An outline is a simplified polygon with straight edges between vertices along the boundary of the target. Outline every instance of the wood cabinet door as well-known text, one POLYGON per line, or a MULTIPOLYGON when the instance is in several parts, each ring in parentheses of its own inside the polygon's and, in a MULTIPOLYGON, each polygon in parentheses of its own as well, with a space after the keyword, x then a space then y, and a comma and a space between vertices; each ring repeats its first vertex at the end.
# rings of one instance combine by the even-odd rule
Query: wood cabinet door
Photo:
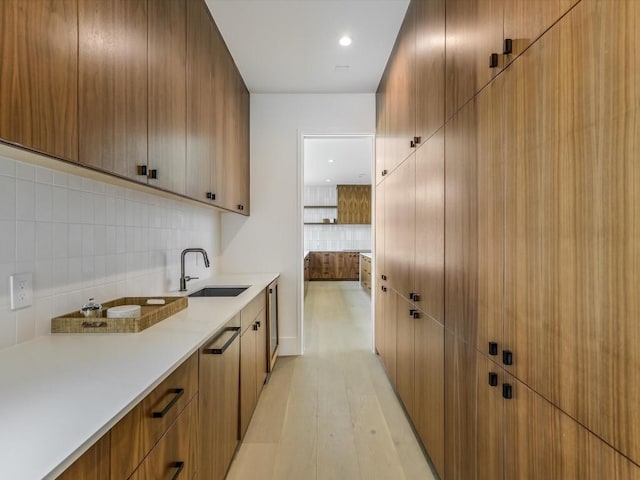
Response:
POLYGON ((378 281, 382 280, 382 275, 387 275, 386 264, 386 257, 385 253, 386 249, 385 240, 386 235, 385 206, 386 189, 387 181, 376 185, 375 216, 374 234, 375 236, 374 257, 376 281, 374 283, 378 286, 378 281))
POLYGON ((385 294, 386 298, 384 308, 384 354, 383 358, 388 377, 392 385, 396 388, 397 358, 397 304, 398 296, 389 288, 385 294))
POLYGON ((376 95, 376 129, 375 152, 375 185, 379 184, 384 178, 386 174, 385 153, 387 146, 387 122, 388 108, 386 102, 386 98, 388 94, 387 89, 386 70, 379 85, 376 95))
POLYGON ((79 30, 78 49, 78 68, 79 162, 112 173, 147 184, 147 174, 139 175, 138 166, 147 167, 147 99, 147 3, 135 0, 78 0, 78 24, 79 30))
POLYGON ((503 3, 508 0, 446 0, 446 63, 445 118, 449 119, 486 84, 504 68, 503 42, 503 3), (498 67, 490 69, 489 62, 491 53, 498 53, 498 67))
POLYGON ((236 139, 238 143, 238 157, 237 176, 236 181, 238 185, 238 202, 241 207, 240 213, 246 216, 250 216, 250 127, 250 95, 244 82, 238 71, 236 69, 239 94, 238 106, 239 110, 238 121, 239 119, 238 132, 236 139))
POLYGON ((640 285, 640 245, 634 233, 640 228, 639 192, 640 170, 635 153, 640 147, 640 135, 621 132, 635 132, 640 104, 640 90, 628 86, 640 84, 639 60, 640 32, 630 26, 640 22, 640 3, 633 0, 619 1, 612 9, 609 2, 590 0, 581 2, 509 67, 511 77, 507 96, 518 100, 508 112, 512 133, 506 140, 508 162, 506 167, 505 306, 504 343, 513 353, 513 366, 505 367, 519 379, 634 461, 640 464, 640 418, 636 412, 640 399, 640 349, 636 348, 640 341, 640 297, 633 286, 640 285), (609 50, 610 56, 597 54, 609 50))
POLYGON ((338 185, 337 188, 337 224, 371 224, 371 185, 338 185))
POLYGON ((228 129, 226 125, 228 112, 229 94, 229 77, 227 73, 229 66, 229 53, 221 34, 214 22, 212 26, 212 51, 215 67, 213 73, 213 90, 215 110, 213 120, 214 133, 213 138, 215 163, 212 167, 210 173, 211 177, 210 181, 211 191, 216 197, 211 203, 224 207, 227 200, 227 187, 228 181, 226 176, 230 174, 226 152, 226 142, 225 135, 228 129))
POLYGON ((110 445, 109 432, 100 439, 58 477, 58 480, 110 480, 110 445))
MULTIPOLYGON (((223 351, 214 354, 211 347, 216 347, 221 350, 234 332, 222 333, 219 338, 201 350, 199 370, 199 419, 200 431, 199 438, 200 448, 199 477, 214 480, 223 480, 236 450, 239 434, 240 342, 239 336, 223 351)), ((240 320, 237 315, 235 322, 239 324, 240 320)))
POLYGON ((415 134, 423 143, 441 127, 444 123, 445 73, 445 0, 430 0, 426 1, 415 1, 416 31, 415 38, 415 66, 416 88, 415 100, 416 130, 415 134))
POLYGON ((151 172, 156 171, 157 179, 149 178, 149 184, 180 194, 186 194, 186 27, 186 7, 185 0, 155 0, 148 2, 148 148, 149 168, 151 172))
POLYGON ((385 210, 385 267, 387 271, 389 285, 404 298, 408 298, 409 294, 413 291, 413 281, 415 238, 414 226, 415 222, 415 155, 412 155, 389 176, 386 181, 385 210))
POLYGON ((266 309, 263 309, 256 318, 256 323, 257 327, 256 334, 256 386, 257 396, 258 398, 266 380, 268 370, 267 337, 267 318, 266 309))
POLYGON ((0 103, 0 140, 18 145, 63 159, 73 161, 78 161, 78 13, 76 0, 42 0, 38 1, 4 0, 0 3, 0 103))
POLYGON ((476 417, 477 425, 476 457, 477 461, 477 480, 501 480, 505 478, 521 478, 519 477, 504 477, 504 470, 505 406, 505 401, 502 396, 502 385, 507 382, 505 371, 478 351, 476 355, 477 365, 477 413, 476 417))
POLYGON ((380 281, 376 281, 374 286, 375 292, 375 297, 374 338, 375 348, 383 362, 386 356, 385 343, 386 322, 387 300, 390 294, 388 291, 386 286, 380 281))
POLYGON ((186 479, 191 479, 195 477, 198 466, 198 401, 196 396, 189 404, 175 422, 157 444, 130 478, 130 480, 152 480, 182 477, 186 479))
POLYGON ((444 254, 445 250, 444 237, 444 186, 444 129, 441 129, 421 146, 416 153, 415 180, 415 240, 414 287, 412 291, 419 295, 418 300, 414 302, 418 307, 440 323, 444 325, 444 254))
POLYGON ((204 0, 192 0, 187 2, 186 74, 187 127, 186 156, 186 192, 188 196, 203 201, 211 201, 214 193, 211 183, 211 170, 215 170, 217 161, 215 144, 216 140, 214 125, 216 108, 214 86, 215 59, 214 58, 213 23, 204 0))
POLYGON ((466 341, 475 342, 475 331, 477 324, 477 156, 477 110, 475 100, 467 104, 445 127, 445 149, 446 153, 445 166, 445 237, 447 244, 445 251, 445 327, 466 341))
POLYGON ((240 341, 240 427, 239 436, 240 440, 244 437, 257 402, 257 392, 256 388, 257 380, 257 359, 256 354, 257 336, 257 332, 251 325, 242 335, 240 341))
POLYGON ((392 294, 397 296, 396 301, 396 322, 397 326, 396 349, 396 389, 400 398, 401 399, 410 418, 415 419, 414 404, 414 393, 415 379, 414 360, 415 356, 414 339, 414 322, 416 321, 413 316, 414 308, 409 302, 394 292, 392 294))
POLYGON ((386 169, 390 172, 413 152, 414 148, 411 144, 415 135, 415 114, 416 110, 415 101, 415 2, 411 2, 406 14, 395 44, 390 60, 388 84, 388 122, 387 126, 388 136, 386 137, 385 156, 386 169))

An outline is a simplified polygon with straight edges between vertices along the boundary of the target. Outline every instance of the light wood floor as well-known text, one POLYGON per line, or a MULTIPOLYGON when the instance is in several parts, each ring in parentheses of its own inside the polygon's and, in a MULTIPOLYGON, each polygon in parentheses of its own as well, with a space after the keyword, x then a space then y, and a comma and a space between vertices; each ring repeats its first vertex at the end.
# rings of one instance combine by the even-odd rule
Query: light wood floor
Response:
POLYGON ((293 480, 358 479, 413 479, 428 480, 434 477, 377 357, 371 350, 372 341, 370 297, 362 290, 357 282, 311 282, 305 302, 305 355, 297 357, 281 357, 262 393, 247 433, 226 478, 233 480, 248 480, 289 479, 293 480))

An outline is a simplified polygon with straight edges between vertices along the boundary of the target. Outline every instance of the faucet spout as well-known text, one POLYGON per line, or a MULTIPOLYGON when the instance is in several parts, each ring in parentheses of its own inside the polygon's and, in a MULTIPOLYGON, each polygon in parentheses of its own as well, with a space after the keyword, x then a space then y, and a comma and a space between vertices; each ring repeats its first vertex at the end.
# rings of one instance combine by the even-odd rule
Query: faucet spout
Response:
POLYGON ((198 277, 185 276, 185 258, 186 254, 191 252, 196 253, 200 253, 203 255, 205 267, 207 268, 211 267, 207 253, 204 249, 200 248, 189 248, 182 251, 181 258, 181 268, 180 287, 180 291, 187 291, 186 285, 188 281, 193 279, 197 279, 198 277))

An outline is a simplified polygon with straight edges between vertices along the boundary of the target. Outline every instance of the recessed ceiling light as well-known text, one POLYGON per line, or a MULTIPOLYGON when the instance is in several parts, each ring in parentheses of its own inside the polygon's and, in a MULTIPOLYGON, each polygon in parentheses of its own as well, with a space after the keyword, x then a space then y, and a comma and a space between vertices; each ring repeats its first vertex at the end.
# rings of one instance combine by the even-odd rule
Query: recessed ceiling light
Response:
POLYGON ((331 179, 327 179, 325 180, 327 183, 331 182, 331 179))
POLYGON ((352 41, 351 37, 347 35, 344 36, 339 39, 339 43, 340 45, 345 47, 351 45, 352 41))
POLYGON ((328 162, 330 163, 334 163, 334 160, 333 159, 329 159, 328 162))

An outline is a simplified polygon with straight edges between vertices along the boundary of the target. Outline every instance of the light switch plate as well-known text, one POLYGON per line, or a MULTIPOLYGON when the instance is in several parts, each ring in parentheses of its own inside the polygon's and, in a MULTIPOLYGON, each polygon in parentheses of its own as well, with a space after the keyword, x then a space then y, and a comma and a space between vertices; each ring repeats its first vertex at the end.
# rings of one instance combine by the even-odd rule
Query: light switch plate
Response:
POLYGON ((10 275, 10 289, 11 309, 15 310, 31 306, 33 302, 33 286, 32 273, 23 273, 19 274, 10 275))

